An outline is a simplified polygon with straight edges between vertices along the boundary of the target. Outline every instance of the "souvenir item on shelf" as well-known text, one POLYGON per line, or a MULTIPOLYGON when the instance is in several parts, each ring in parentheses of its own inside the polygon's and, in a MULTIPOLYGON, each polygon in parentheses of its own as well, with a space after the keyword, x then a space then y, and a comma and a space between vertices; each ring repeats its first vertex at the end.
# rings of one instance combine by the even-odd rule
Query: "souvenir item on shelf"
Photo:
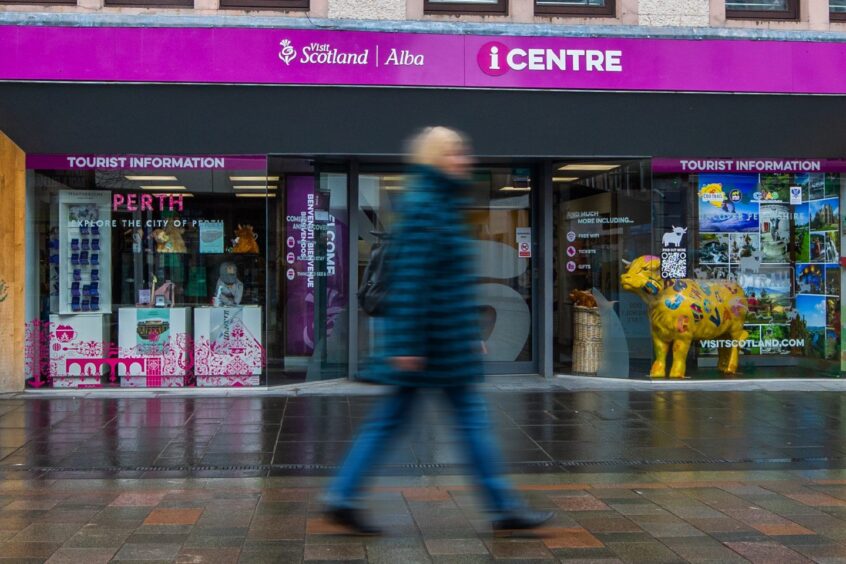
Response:
POLYGON ((243 296, 244 286, 237 276, 238 275, 237 266, 231 262, 223 262, 220 267, 220 276, 218 281, 213 299, 213 305, 216 307, 240 305, 243 296))
POLYGON ((152 239, 156 242, 156 251, 159 253, 167 253, 184 254, 187 250, 182 235, 184 228, 176 227, 171 223, 164 229, 155 229, 151 234, 152 239))
POLYGON ((233 243, 232 253, 245 254, 259 254, 259 247, 257 241, 257 234, 254 233, 253 226, 249 225, 239 225, 237 227, 235 232, 236 236, 233 243))
POLYGON ((568 295, 576 306, 591 308, 596 308, 597 304, 596 299, 590 291, 583 291, 575 289, 568 295))
MULTIPOLYGON (((152 295, 153 305, 156 307, 172 307, 174 303, 176 285, 170 280, 165 279, 158 287, 159 278, 154 274, 152 284, 152 295)), ((160 273, 163 279, 165 274, 160 273)))
POLYGON ((624 261, 627 270, 619 277, 623 290, 635 293, 647 304, 655 355, 650 375, 654 378, 666 378, 666 359, 668 352, 672 350, 672 362, 669 374, 670 378, 685 378, 687 353, 693 341, 712 340, 727 341, 737 345, 719 349, 718 369, 726 375, 737 373, 740 345, 749 335, 744 326, 749 306, 743 288, 733 281, 707 281, 684 278, 665 282, 661 277, 659 257, 647 255, 631 261, 624 261))

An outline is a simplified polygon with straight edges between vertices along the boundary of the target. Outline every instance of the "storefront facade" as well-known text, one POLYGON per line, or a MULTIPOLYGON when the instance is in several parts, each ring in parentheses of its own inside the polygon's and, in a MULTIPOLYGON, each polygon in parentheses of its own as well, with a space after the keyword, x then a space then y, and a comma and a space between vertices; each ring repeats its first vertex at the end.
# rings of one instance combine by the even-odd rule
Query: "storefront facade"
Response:
POLYGON ((846 145, 838 132, 846 79, 831 71, 846 57, 844 43, 703 38, 581 37, 566 34, 529 37, 346 30, 168 27, 0 26, 0 35, 16 56, 0 64, 0 123, 6 135, 26 152, 24 234, 20 326, 27 385, 38 387, 111 387, 257 386, 365 375, 367 360, 378 346, 378 322, 359 309, 355 296, 370 253, 389 229, 404 178, 401 142, 418 127, 440 122, 469 132, 478 159, 469 221, 477 243, 480 300, 490 373, 593 375, 618 378, 841 377, 841 175, 846 173, 846 145), (103 42, 118 46, 90 57, 103 42))

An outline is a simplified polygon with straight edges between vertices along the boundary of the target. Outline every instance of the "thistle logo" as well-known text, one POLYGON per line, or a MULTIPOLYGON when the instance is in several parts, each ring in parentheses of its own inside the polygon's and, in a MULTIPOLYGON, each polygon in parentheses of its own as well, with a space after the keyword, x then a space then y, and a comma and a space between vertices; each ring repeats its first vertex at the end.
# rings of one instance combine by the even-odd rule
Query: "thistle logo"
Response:
POLYGON ((297 51, 291 44, 290 40, 284 38, 280 43, 281 49, 278 55, 279 59, 283 61, 286 65, 290 65, 291 62, 295 59, 297 55, 297 51))

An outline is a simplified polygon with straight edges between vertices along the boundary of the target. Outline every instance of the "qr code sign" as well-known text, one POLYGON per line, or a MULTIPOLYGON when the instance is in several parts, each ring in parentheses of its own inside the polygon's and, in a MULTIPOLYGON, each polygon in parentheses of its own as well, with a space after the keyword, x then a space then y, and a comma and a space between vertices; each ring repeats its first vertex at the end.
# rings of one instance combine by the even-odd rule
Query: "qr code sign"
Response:
POLYGON ((687 255, 685 250, 671 250, 665 249, 661 255, 661 276, 665 279, 687 278, 687 255))

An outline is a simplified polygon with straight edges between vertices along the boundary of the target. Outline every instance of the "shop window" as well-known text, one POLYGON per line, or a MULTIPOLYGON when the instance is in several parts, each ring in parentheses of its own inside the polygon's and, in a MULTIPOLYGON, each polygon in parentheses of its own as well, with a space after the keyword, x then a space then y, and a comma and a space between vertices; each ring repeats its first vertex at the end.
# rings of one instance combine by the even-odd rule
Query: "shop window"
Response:
POLYGON ((836 21, 846 21, 846 0, 830 0, 830 19, 836 21))
POLYGON ((92 157, 34 156, 43 163, 35 166, 29 191, 34 220, 27 231, 36 237, 37 259, 26 296, 38 316, 28 322, 26 353, 28 383, 33 386, 78 387, 110 387, 258 386, 266 380, 266 330, 269 218, 277 197, 278 179, 267 177, 265 157, 105 156, 92 157))
POLYGON ((777 19, 796 20, 799 16, 799 0, 727 0, 726 5, 726 17, 730 19, 777 19))
POLYGON ((119 6, 136 7, 175 8, 193 8, 194 5, 193 0, 105 0, 104 5, 108 7, 110 6, 121 7, 119 6))
POLYGON ((489 14, 498 14, 503 15, 507 13, 507 0, 424 0, 424 13, 429 14, 457 14, 466 13, 489 14))
MULTIPOLYGON (((512 362, 530 364, 533 359, 533 334, 532 311, 533 298, 532 217, 533 170, 529 167, 479 167, 474 172, 473 187, 468 193, 466 217, 478 261, 478 281, 477 292, 482 310, 482 335, 486 344, 488 369, 494 372, 512 362)), ((365 268, 377 249, 384 246, 392 228, 398 198, 408 179, 401 174, 401 168, 377 167, 366 166, 358 178, 359 258, 359 281, 363 278, 365 268)), ((381 321, 359 309, 359 357, 363 368, 378 350, 381 321)))
POLYGON ((616 377, 701 378, 839 377, 841 373, 842 216, 841 203, 846 185, 839 163, 823 164, 819 161, 782 161, 698 160, 677 162, 700 173, 672 173, 663 165, 653 177, 631 162, 563 163, 555 173, 555 362, 560 371, 616 377), (778 171, 792 168, 810 172, 750 172, 756 170, 778 171))
POLYGON ((615 0, 535 0, 535 13, 538 15, 562 15, 585 16, 609 16, 613 17, 615 14, 615 0))
POLYGON ((221 0, 220 5, 220 9, 258 9, 288 11, 308 11, 310 7, 310 0, 221 0))

